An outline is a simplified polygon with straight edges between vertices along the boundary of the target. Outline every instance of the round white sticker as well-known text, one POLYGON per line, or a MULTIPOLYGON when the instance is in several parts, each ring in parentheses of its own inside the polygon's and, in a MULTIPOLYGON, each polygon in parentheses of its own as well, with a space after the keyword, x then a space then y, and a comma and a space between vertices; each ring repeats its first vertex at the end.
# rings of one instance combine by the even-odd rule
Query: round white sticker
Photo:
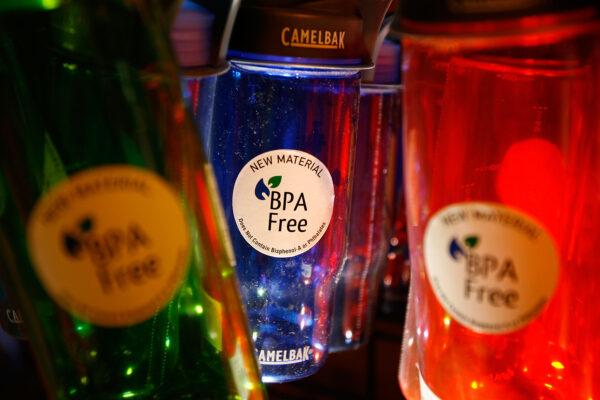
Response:
POLYGON ((424 255, 427 274, 435 294, 446 311, 460 323, 476 332, 494 334, 508 333, 524 327, 540 313, 555 291, 559 273, 559 258, 556 246, 552 238, 537 221, 523 213, 499 204, 478 202, 467 202, 447 206, 433 215, 426 228, 424 239, 424 255))
POLYGON ((50 296, 62 307, 80 318, 100 326, 111 327, 129 326, 147 320, 165 307, 178 290, 188 270, 188 261, 191 243, 187 219, 183 205, 178 195, 164 179, 150 171, 126 165, 113 165, 94 168, 77 173, 57 185, 44 195, 34 208, 28 224, 28 246, 37 275, 50 296))
POLYGON ((326 231, 332 216, 335 195, 332 177, 324 164, 312 155, 301 151, 281 149, 262 153, 248 162, 239 173, 233 189, 232 206, 237 226, 244 239, 256 250, 267 255, 280 258, 291 257, 304 253, 318 243, 326 231))

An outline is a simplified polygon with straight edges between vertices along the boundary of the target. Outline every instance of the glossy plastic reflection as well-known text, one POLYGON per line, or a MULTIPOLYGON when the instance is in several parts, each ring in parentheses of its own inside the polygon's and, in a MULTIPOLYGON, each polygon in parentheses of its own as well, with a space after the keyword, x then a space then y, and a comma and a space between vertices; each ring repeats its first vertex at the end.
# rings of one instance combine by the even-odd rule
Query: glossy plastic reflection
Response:
POLYGON ((297 379, 314 373, 322 364, 327 353, 334 281, 340 271, 346 243, 346 223, 348 214, 350 169, 355 134, 359 92, 359 81, 357 71, 299 70, 243 66, 234 64, 230 72, 220 77, 217 86, 215 111, 208 152, 214 165, 238 263, 237 270, 264 381, 271 382, 297 379), (317 244, 309 250, 295 257, 275 258, 264 254, 251 247, 241 235, 234 219, 232 207, 232 191, 239 172, 246 163, 259 154, 276 149, 291 149, 304 151, 319 159, 327 168, 333 177, 335 201, 331 221, 325 234, 317 244))
POLYGON ((598 338, 600 310, 597 306, 599 279, 597 250, 600 245, 600 137, 598 129, 600 74, 600 44, 596 24, 584 23, 568 25, 558 18, 528 18, 530 33, 514 36, 463 37, 407 38, 403 41, 405 56, 405 158, 408 220, 412 268, 411 295, 400 378, 404 393, 412 400, 434 395, 444 399, 592 399, 600 396, 600 348, 598 338), (423 242, 425 228, 433 213, 450 204, 465 201, 482 201, 499 203, 524 212, 539 221, 559 247, 560 270, 558 287, 540 314, 526 326, 513 332, 501 334, 479 334, 453 319, 441 306, 425 273, 423 242), (563 26, 556 29, 541 25, 550 21, 563 26))
POLYGON ((398 95, 397 107, 395 114, 396 119, 394 123, 396 127, 394 134, 390 135, 390 140, 388 146, 388 168, 386 182, 386 222, 389 226, 388 246, 379 296, 379 316, 383 319, 388 319, 396 321, 403 321, 405 316, 409 284, 410 270, 405 205, 403 163, 402 154, 402 125, 401 121, 403 88, 398 95))
MULTIPOLYGON (((6 268, 20 302, 27 330, 51 399, 168 399, 181 398, 222 399, 237 398, 264 399, 264 395, 239 296, 225 227, 221 223, 218 196, 195 130, 181 100, 175 64, 171 58, 160 14, 151 2, 73 1, 53 12, 38 14, 13 14, 2 20, 0 59, 1 122, 4 130, 0 136, 0 265, 6 268), (185 225, 192 239, 186 272, 172 299, 143 322, 106 327, 75 316, 50 298, 32 264, 31 244, 26 237, 26 227, 34 206, 57 186, 70 181, 72 175, 108 165, 132 166, 148 175, 159 176, 169 183, 185 211, 185 225)), ((117 201, 87 212, 106 215, 119 211, 124 215, 133 210, 117 201)), ((125 278, 142 285, 139 268, 119 277, 119 290, 125 278)), ((107 243, 107 249, 118 253, 118 245, 107 243)), ((114 263, 103 266, 116 275, 114 263)), ((164 235, 170 235, 171 226, 164 226, 164 235)))
POLYGON ((217 76, 205 76, 201 77, 185 76, 182 81, 184 86, 184 94, 193 114, 197 129, 203 142, 205 149, 210 149, 213 136, 208 134, 212 127, 213 117, 215 110, 214 106, 216 86, 218 78, 217 76))
POLYGON ((398 130, 397 119, 398 88, 363 84, 361 91, 359 120, 353 176, 353 188, 347 256, 341 277, 336 290, 331 340, 330 341, 331 351, 349 350, 360 346, 368 340, 379 285, 387 248, 389 229, 386 223, 385 201, 387 177, 386 172, 388 165, 388 148, 398 130))

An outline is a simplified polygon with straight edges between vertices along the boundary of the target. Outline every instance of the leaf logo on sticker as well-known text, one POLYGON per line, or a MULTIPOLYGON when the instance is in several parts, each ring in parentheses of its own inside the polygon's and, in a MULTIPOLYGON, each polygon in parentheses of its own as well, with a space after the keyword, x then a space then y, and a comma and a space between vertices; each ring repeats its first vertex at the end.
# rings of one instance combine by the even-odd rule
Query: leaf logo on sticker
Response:
POLYGON ((255 188, 255 196, 260 200, 266 200, 270 196, 271 192, 269 188, 273 189, 277 188, 280 184, 282 180, 282 176, 272 176, 268 181, 268 186, 264 184, 264 180, 262 179, 259 180, 255 188))
MULTIPOLYGON (((455 260, 459 260, 459 257, 466 257, 466 252, 459 242, 456 238, 452 238, 452 241, 450 242, 449 251, 451 257, 455 260)), ((464 239, 464 244, 466 247, 471 249, 476 247, 479 242, 479 236, 469 236, 464 239)))

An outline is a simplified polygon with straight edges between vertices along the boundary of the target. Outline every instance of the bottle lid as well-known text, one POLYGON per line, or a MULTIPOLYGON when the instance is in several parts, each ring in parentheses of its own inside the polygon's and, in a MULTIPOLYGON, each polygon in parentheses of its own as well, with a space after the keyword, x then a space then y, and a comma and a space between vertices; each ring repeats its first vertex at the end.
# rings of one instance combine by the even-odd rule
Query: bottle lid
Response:
POLYGON ((227 70, 226 54, 233 26, 239 7, 240 0, 184 0, 171 27, 171 39, 180 64, 185 72, 195 75, 213 75, 227 70))
POLYGON ((364 21, 357 0, 248 0, 243 2, 233 32, 229 57, 237 60, 295 64, 347 66, 372 66, 370 55, 363 34, 364 21))
POLYGON ((385 40, 381 46, 375 67, 375 71, 373 83, 378 84, 387 84, 396 85, 400 84, 401 78, 401 48, 400 44, 391 40, 385 40))
POLYGON ((400 6, 400 18, 396 19, 392 31, 404 31, 406 21, 431 23, 440 22, 454 22, 481 21, 532 16, 533 15, 573 10, 590 6, 597 6, 597 0, 402 0, 400 6))
POLYGON ((191 1, 185 0, 181 6, 171 29, 171 38, 179 63, 183 68, 204 66, 210 64, 211 48, 211 37, 215 16, 205 8, 191 1))

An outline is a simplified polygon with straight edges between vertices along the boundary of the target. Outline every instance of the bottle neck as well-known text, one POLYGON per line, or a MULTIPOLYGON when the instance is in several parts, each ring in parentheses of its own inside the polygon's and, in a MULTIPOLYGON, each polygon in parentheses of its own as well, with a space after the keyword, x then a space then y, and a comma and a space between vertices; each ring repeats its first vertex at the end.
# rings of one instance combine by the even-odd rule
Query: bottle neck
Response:
POLYGON ((392 33, 397 35, 410 36, 439 36, 454 37, 477 36, 497 36, 543 32, 554 29, 566 28, 570 26, 585 24, 592 24, 598 21, 598 11, 594 6, 575 10, 510 18, 493 18, 471 21, 444 21, 436 22, 413 20, 406 18, 401 21, 401 26, 392 33))
POLYGON ((267 61, 255 62, 249 61, 231 60, 231 68, 235 71, 250 73, 255 73, 286 77, 294 77, 299 78, 303 77, 310 78, 324 78, 359 79, 360 75, 360 69, 356 67, 351 67, 319 66, 315 67, 308 65, 285 64, 271 63, 267 61))

